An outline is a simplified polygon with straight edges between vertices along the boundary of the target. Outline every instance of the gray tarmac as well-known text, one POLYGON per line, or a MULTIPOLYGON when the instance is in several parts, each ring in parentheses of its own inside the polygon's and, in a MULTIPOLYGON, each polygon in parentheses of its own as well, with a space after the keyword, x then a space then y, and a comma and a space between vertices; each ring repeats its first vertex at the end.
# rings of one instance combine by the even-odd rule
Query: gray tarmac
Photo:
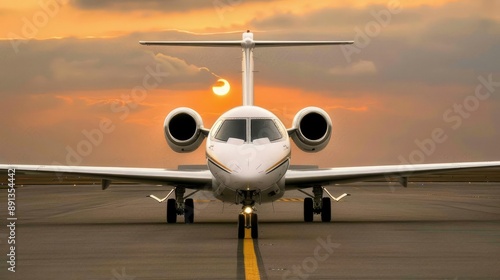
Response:
MULTIPOLYGON (((283 201, 258 207, 260 224, 258 240, 255 244, 261 279, 500 279, 500 183, 412 183, 405 189, 395 184, 377 183, 365 183, 330 187, 335 196, 347 191, 352 196, 332 205, 332 223, 322 223, 315 216, 315 223, 302 223, 302 200, 304 195, 296 191, 288 193, 283 201)), ((0 233, 0 279, 111 279, 115 280, 148 279, 239 279, 245 276, 245 256, 242 252, 242 243, 237 239, 236 222, 240 206, 224 205, 207 194, 195 194, 195 224, 183 224, 181 216, 177 224, 165 224, 165 206, 145 196, 149 194, 164 196, 167 192, 164 187, 141 185, 113 185, 106 191, 101 191, 99 186, 26 186, 16 189, 16 273, 7 271, 8 238, 7 223, 7 189, 0 189, 2 229, 0 233)))

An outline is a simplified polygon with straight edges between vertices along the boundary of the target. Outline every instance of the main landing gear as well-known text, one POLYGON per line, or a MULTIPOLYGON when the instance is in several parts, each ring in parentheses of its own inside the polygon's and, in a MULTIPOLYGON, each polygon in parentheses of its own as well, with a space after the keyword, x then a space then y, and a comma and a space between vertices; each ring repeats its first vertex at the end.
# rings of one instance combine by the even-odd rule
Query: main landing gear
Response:
POLYGON ((256 194, 254 191, 246 191, 239 194, 243 198, 241 203, 243 204, 242 213, 239 214, 238 219, 238 239, 245 239, 245 230, 250 229, 252 239, 258 239, 258 217, 256 213, 254 213, 254 207, 255 201, 253 196, 256 194))
POLYGON ((177 187, 170 191, 168 195, 162 199, 152 195, 147 196, 154 199, 160 203, 167 200, 166 217, 167 223, 177 223, 177 215, 184 215, 184 219, 186 224, 190 224, 194 222, 194 202, 192 198, 188 198, 199 191, 197 190, 191 193, 187 196, 184 196, 185 192, 185 188, 177 187), (168 199, 173 192, 175 192, 175 199, 168 199))
POLYGON ((177 215, 184 215, 184 220, 186 224, 190 224, 194 222, 194 203, 193 199, 189 198, 180 203, 179 203, 174 199, 167 199, 167 208, 166 213, 167 219, 167 223, 177 223, 177 215))
POLYGON ((327 190, 320 186, 314 186, 313 189, 313 196, 301 190, 299 190, 310 197, 304 198, 304 222, 313 222, 314 214, 320 214, 322 222, 331 222, 331 198, 333 198, 336 202, 349 195, 350 194, 343 194, 337 198, 333 197, 327 190), (327 193, 329 197, 323 197, 323 190, 327 193))
POLYGON ((194 202, 192 198, 188 198, 198 191, 193 192, 184 198, 185 188, 176 187, 175 189, 175 193, 176 199, 167 199, 166 215, 167 219, 167 223, 177 223, 177 216, 184 215, 184 220, 186 224, 190 224, 194 222, 194 202))

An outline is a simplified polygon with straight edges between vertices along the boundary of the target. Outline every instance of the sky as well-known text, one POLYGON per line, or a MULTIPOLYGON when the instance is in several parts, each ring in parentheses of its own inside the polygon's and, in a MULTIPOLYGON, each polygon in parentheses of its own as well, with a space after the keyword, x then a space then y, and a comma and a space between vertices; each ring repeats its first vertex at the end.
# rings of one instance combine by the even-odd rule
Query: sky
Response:
POLYGON ((160 0, 28 0, 0 2, 0 162, 10 164, 46 164, 155 167, 175 168, 179 164, 205 163, 204 146, 190 154, 178 154, 170 150, 163 135, 163 122, 166 115, 176 107, 191 107, 202 116, 205 127, 210 127, 222 113, 241 104, 241 54, 239 49, 162 47, 140 46, 139 40, 239 40, 244 30, 252 30, 255 40, 355 40, 354 46, 343 46, 255 49, 255 104, 273 111, 289 128, 295 114, 305 106, 319 106, 329 113, 334 124, 331 143, 320 153, 308 154, 293 147, 292 164, 314 164, 324 167, 495 160, 500 160, 500 66, 500 2, 493 0, 472 1, 430 0, 397 1, 393 0, 328 1, 160 0), (219 78, 227 79, 232 86, 227 96, 216 96, 211 90, 219 78))

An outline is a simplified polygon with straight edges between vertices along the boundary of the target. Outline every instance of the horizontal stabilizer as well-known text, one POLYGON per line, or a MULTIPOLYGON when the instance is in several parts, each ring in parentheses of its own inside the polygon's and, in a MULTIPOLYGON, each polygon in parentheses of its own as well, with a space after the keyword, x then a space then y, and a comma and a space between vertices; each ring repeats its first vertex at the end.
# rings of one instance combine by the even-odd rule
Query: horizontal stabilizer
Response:
POLYGON ((355 42, 353 41, 255 41, 255 45, 261 47, 277 47, 298 46, 311 46, 332 45, 343 45, 352 44, 355 42))
POLYGON ((241 41, 140 41, 138 42, 142 45, 149 45, 178 46, 190 46, 211 47, 241 47, 241 41))
MULTIPOLYGON (((242 47, 245 43, 245 41, 142 41, 138 42, 142 45, 163 46, 183 46, 206 47, 242 47)), ((353 44, 353 41, 252 41, 251 43, 256 47, 277 47, 300 46, 310 46, 333 45, 340 45, 353 44)))

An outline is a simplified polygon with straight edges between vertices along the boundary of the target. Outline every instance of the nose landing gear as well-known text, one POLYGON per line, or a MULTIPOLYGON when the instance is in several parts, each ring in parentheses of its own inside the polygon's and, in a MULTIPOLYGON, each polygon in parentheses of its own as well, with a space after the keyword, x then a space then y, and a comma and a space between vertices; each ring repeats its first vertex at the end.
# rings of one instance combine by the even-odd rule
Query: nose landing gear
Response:
POLYGON ((252 207, 248 206, 244 206, 242 211, 243 212, 239 214, 238 219, 238 239, 244 239, 245 237, 245 233, 246 229, 250 229, 252 239, 257 239, 258 237, 258 218, 257 214, 253 212, 254 210, 252 207))
POLYGON ((245 191, 238 194, 241 199, 240 203, 243 204, 242 211, 238 217, 238 239, 244 239, 245 235, 246 229, 250 229, 251 237, 253 239, 258 239, 258 217, 256 213, 254 208, 255 202, 255 196, 258 193, 254 191, 245 191))

